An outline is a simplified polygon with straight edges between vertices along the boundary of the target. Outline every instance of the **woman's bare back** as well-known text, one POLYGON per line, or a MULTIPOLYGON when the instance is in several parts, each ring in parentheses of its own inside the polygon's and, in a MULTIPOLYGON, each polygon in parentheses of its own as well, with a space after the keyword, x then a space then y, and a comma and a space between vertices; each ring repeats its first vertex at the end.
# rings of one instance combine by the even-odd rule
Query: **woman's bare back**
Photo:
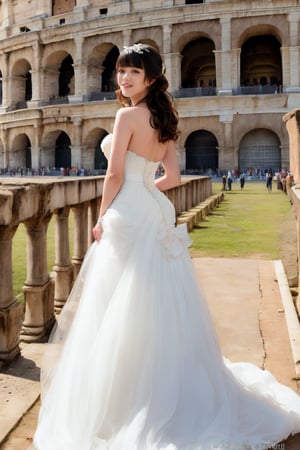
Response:
POLYGON ((133 133, 128 144, 128 149, 139 156, 151 161, 162 161, 166 153, 168 145, 168 142, 163 143, 159 141, 159 137, 158 130, 151 127, 150 122, 151 114, 146 105, 142 104, 135 107, 130 108, 131 121, 132 120, 134 124, 133 133))

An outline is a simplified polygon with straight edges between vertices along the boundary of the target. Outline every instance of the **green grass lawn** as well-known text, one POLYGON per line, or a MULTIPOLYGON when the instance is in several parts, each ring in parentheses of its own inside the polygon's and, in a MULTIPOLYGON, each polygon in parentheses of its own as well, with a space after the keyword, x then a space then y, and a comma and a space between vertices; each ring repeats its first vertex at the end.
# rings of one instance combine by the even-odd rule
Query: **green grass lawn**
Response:
MULTIPOLYGON (((13 291, 15 296, 23 303, 23 299, 22 288, 26 279, 26 232, 24 224, 20 224, 13 239, 12 253, 13 269, 13 291)), ((47 252, 48 270, 50 273, 55 262, 55 217, 53 217, 48 226, 47 239, 47 252)), ((72 239, 73 235, 73 215, 71 212, 69 217, 70 239, 70 254, 72 257, 73 247, 72 239)))
MULTIPOLYGON (((190 233, 193 243, 191 250, 192 256, 228 257, 238 257, 272 259, 278 259, 280 255, 280 239, 282 231, 281 225, 288 215, 294 215, 288 197, 281 190, 277 190, 276 183, 273 183, 273 189, 271 193, 268 192, 264 182, 246 182, 245 187, 241 190, 239 184, 235 182, 231 191, 226 191, 224 201, 202 222, 190 233)), ((221 191, 221 183, 213 183, 213 189, 214 193, 221 191)))

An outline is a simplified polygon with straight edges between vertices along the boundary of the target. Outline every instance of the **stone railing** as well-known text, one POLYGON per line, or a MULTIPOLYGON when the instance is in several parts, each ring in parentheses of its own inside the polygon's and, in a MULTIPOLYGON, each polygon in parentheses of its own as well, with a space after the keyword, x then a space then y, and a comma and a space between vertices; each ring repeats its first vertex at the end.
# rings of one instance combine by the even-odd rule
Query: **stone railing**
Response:
POLYGON ((298 287, 299 285, 300 263, 300 192, 300 109, 296 109, 288 113, 283 117, 289 136, 289 142, 290 170, 293 177, 293 183, 287 189, 287 193, 293 206, 297 224, 297 237, 298 273, 298 287))
MULTIPOLYGON (((59 178, 47 177, 0 179, 0 361, 9 361, 20 353, 19 341, 34 342, 45 341, 55 321, 55 311, 62 308, 69 294, 86 252, 92 241, 91 229, 96 220, 101 199, 104 177, 63 177, 59 178), (13 293, 13 277, 12 244, 15 233, 21 222, 26 226, 26 279, 23 288, 25 303, 25 312, 13 293), (55 216, 55 262, 51 277, 47 268, 47 234, 49 222, 55 216), (74 217, 74 250, 71 258, 69 247, 69 216, 71 209, 74 217)), ((183 177, 181 185, 167 191, 167 195, 174 204, 177 215, 200 203, 212 194, 211 178, 207 177, 183 177)))

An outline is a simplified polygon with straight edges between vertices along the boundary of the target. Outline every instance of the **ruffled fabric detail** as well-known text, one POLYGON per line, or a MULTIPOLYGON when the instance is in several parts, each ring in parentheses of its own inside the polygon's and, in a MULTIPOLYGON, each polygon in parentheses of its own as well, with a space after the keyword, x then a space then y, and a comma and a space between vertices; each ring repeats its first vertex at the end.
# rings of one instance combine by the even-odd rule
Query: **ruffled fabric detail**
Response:
POLYGON ((160 230, 158 238, 162 243, 165 249, 166 253, 168 257, 177 258, 190 246, 192 242, 188 234, 186 224, 180 224, 175 227, 165 227, 160 230))

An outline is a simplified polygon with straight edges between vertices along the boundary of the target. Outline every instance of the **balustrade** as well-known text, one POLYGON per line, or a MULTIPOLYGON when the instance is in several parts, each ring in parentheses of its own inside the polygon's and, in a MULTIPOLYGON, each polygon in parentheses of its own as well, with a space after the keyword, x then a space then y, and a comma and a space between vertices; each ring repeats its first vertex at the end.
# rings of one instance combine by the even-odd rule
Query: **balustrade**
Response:
MULTIPOLYGON (((55 313, 59 312, 67 299, 75 279, 79 271, 85 254, 92 241, 91 229, 97 218, 103 187, 104 177, 84 177, 72 178, 35 177, 29 178, 0 179, 0 344, 0 360, 10 361, 20 353, 19 341, 32 342, 41 342, 46 340, 55 321, 55 313), (25 303, 24 310, 13 294, 13 280, 12 243, 15 232, 21 223, 25 224, 26 234, 26 278, 23 288, 25 303), (51 274, 47 272, 47 240, 48 224, 53 217, 55 221, 55 261, 51 274), (69 220, 70 210, 74 214, 74 255, 70 256, 69 244, 70 238, 69 220)), ((183 177, 181 185, 165 192, 174 204, 177 215, 201 202, 212 194, 211 179, 207 177, 183 177)))

